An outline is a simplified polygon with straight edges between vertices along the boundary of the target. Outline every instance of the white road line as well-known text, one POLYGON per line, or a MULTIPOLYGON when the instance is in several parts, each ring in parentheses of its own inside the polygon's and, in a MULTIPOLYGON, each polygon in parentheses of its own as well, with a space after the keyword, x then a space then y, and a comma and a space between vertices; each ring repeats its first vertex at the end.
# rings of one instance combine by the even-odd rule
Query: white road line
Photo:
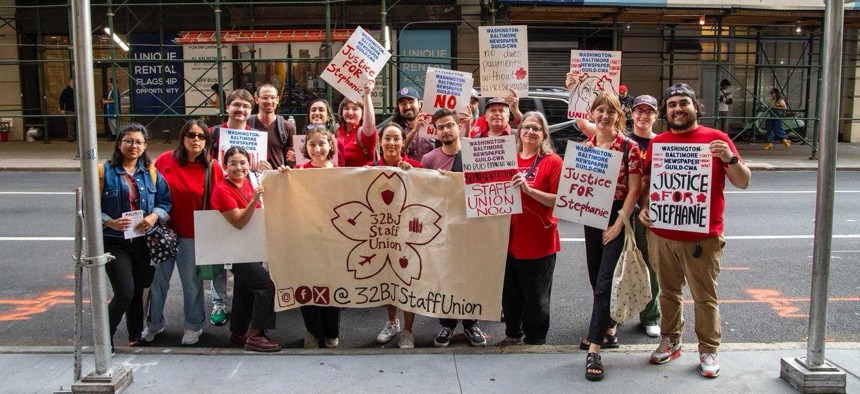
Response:
MULTIPOLYGON (((733 190, 731 191, 724 191, 724 194, 815 194, 818 192, 814 190, 788 191, 760 191, 738 190, 733 190)), ((840 191, 835 191, 835 193, 860 193, 860 190, 842 190, 840 191)))
POLYGON ((75 195, 75 192, 0 192, 0 195, 75 195))
POLYGON ((73 241, 75 237, 0 237, 0 241, 10 241, 14 242, 23 241, 73 241))
MULTIPOLYGON (((725 240, 768 240, 791 239, 813 239, 814 235, 757 235, 755 236, 725 236, 725 240)), ((856 239, 860 238, 860 234, 846 234, 844 235, 833 235, 832 238, 837 239, 856 239)), ((561 242, 584 242, 584 238, 561 238, 561 242)))

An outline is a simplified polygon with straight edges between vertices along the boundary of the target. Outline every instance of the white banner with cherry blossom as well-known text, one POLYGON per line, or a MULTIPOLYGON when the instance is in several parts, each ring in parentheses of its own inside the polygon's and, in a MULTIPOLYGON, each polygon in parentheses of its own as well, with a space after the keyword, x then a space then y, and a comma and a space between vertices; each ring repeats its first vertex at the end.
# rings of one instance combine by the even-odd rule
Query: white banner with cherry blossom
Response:
POLYGON ((405 310, 428 316, 485 320, 498 320, 501 314, 501 297, 509 230, 509 216, 489 217, 482 220, 466 220, 463 174, 414 169, 406 171, 394 168, 334 168, 283 173, 267 172, 263 180, 266 205, 265 213, 268 262, 271 275, 276 287, 276 311, 311 305, 347 307, 372 307, 391 304, 405 310))

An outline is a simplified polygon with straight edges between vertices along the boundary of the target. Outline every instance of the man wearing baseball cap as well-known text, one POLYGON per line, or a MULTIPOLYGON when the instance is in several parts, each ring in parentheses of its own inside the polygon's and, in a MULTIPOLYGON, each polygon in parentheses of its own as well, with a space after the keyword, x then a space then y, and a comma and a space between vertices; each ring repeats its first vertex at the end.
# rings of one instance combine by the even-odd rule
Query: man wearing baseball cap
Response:
POLYGON ((478 119, 472 127, 470 134, 470 138, 481 138, 511 135, 510 114, 514 114, 514 123, 518 124, 522 116, 518 106, 519 99, 515 91, 511 90, 511 94, 504 98, 500 97, 495 97, 487 100, 484 109, 484 116, 478 119))
POLYGON ((681 340, 684 325, 683 310, 683 285, 688 282, 694 302, 695 333, 699 342, 698 348, 701 374, 709 378, 716 378, 720 372, 718 353, 721 337, 720 319, 717 292, 717 279, 720 269, 720 261, 725 242, 723 235, 725 200, 723 192, 727 180, 737 188, 745 189, 750 185, 751 171, 741 160, 734 145, 725 132, 699 125, 697 120, 701 115, 702 106, 697 100, 694 91, 686 84, 674 84, 664 91, 661 113, 668 123, 669 130, 653 138, 645 156, 643 195, 640 201, 641 207, 650 207, 640 211, 639 218, 651 230, 647 235, 649 256, 660 286, 661 342, 650 358, 651 363, 663 364, 681 356, 681 340), (699 144, 707 144, 712 157, 711 175, 706 193, 710 194, 710 209, 706 217, 709 222, 708 233, 702 233, 653 227, 651 208, 648 204, 650 184, 652 152, 658 145, 699 144))
POLYGON ((629 132, 633 128, 632 111, 634 104, 634 98, 628 93, 628 89, 626 85, 623 84, 619 86, 619 100, 626 119, 626 128, 629 132))
POLYGON ((425 123, 428 116, 420 112, 423 104, 420 96, 414 88, 410 87, 405 87, 398 90, 397 101, 397 111, 394 115, 392 122, 401 126, 407 133, 402 150, 412 159, 420 162, 423 155, 431 151, 436 148, 434 140, 430 138, 418 136, 419 129, 425 123))

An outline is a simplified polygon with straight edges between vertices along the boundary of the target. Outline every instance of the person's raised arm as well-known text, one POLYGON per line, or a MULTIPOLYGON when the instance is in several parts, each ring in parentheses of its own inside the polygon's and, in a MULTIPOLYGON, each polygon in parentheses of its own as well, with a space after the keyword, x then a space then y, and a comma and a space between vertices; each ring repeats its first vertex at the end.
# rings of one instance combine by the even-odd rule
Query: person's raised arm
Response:
POLYGON ((372 79, 364 86, 362 98, 364 108, 362 120, 363 118, 362 132, 369 137, 376 133, 376 127, 375 112, 372 99, 371 94, 375 86, 375 80, 372 79))

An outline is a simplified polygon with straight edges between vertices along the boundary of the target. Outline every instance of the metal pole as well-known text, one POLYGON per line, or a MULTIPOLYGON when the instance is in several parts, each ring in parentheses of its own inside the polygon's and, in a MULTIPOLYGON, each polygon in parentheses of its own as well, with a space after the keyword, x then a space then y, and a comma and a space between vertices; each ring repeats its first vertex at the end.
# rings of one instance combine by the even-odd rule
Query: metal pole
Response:
POLYGON ((83 231, 84 221, 82 196, 83 198, 82 187, 76 188, 75 232, 74 257, 75 264, 74 268, 75 292, 74 300, 75 306, 74 361, 74 381, 81 380, 83 335, 83 319, 82 315, 83 309, 82 291, 83 273, 82 259, 83 253, 83 231))
MULTIPOLYGON (((114 99, 113 112, 112 114, 104 114, 109 116, 108 122, 112 124, 115 131, 119 133, 119 114, 121 102, 121 96, 119 93, 119 84, 118 84, 116 68, 117 68, 116 59, 115 42, 114 44, 113 36, 117 36, 113 22, 114 15, 111 0, 107 0, 107 11, 108 27, 110 31, 110 37, 108 37, 109 45, 109 50, 111 62, 111 78, 113 89, 115 89, 108 92, 109 97, 114 99), (117 94, 115 97, 113 91, 117 90, 117 94)), ((109 136, 109 139, 113 139, 118 138, 118 135, 114 136, 109 136)))
POLYGON ((215 20, 216 56, 217 78, 219 89, 217 93, 219 106, 216 124, 220 125, 223 116, 226 103, 223 102, 225 97, 224 93, 223 79, 222 70, 223 72, 222 55, 221 24, 221 15, 220 1, 216 0, 214 12, 215 16, 215 20))
POLYGON ((109 375, 110 348, 108 328, 106 277, 104 265, 107 260, 103 247, 101 215, 98 193, 96 117, 92 103, 96 102, 91 77, 93 73, 93 62, 90 5, 89 0, 74 0, 72 10, 76 22, 73 27, 75 83, 76 102, 80 104, 77 120, 77 126, 82 149, 81 162, 84 216, 87 220, 85 225, 87 238, 87 253, 94 265, 90 271, 90 297, 93 320, 93 342, 95 357, 95 375, 109 375))
POLYGON ((809 369, 822 366, 824 362, 828 289, 833 226, 833 214, 836 164, 836 148, 839 124, 839 97, 841 85, 841 73, 844 6, 841 0, 825 0, 825 20, 823 37, 825 50, 822 54, 822 101, 818 103, 822 117, 822 131, 820 137, 820 153, 816 199, 816 216, 814 234, 812 287, 806 364, 809 369))
MULTIPOLYGON (((720 105, 720 96, 722 93, 720 89, 720 77, 723 71, 722 58, 722 43, 721 39, 722 35, 722 15, 718 15, 716 19, 716 47, 715 58, 716 64, 715 81, 714 106, 713 106, 715 115, 714 122, 714 126, 715 128, 719 127, 721 119, 719 107, 720 105)), ((729 134, 729 130, 720 130, 728 134, 729 134)))
MULTIPOLYGON (((327 59, 327 62, 330 62, 332 58, 331 23, 331 2, 326 0, 326 13, 325 17, 326 21, 326 28, 325 51, 327 59)), ((330 105, 335 106, 332 102, 333 98, 333 93, 331 85, 326 83, 325 85, 326 95, 327 100, 330 105)))

